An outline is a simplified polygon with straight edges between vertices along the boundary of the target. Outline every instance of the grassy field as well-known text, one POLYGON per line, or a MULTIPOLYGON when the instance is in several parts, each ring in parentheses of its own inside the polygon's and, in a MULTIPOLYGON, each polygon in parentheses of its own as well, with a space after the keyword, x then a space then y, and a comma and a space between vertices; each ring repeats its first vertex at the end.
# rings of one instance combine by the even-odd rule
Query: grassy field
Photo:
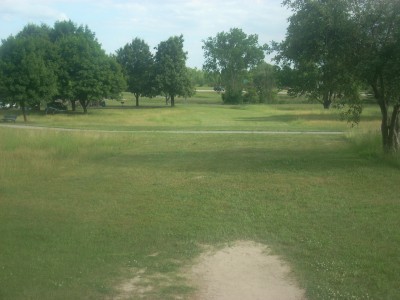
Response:
POLYGON ((201 251, 201 245, 217 245, 243 239, 265 243, 290 264, 297 279, 306 290, 308 299, 400 299, 400 218, 400 161, 395 158, 385 158, 380 155, 380 141, 375 132, 379 125, 379 115, 375 108, 367 108, 362 125, 354 129, 337 119, 337 111, 325 111, 315 105, 227 106, 214 104, 185 104, 183 99, 175 109, 160 107, 148 108, 92 109, 88 115, 74 114, 48 116, 41 114, 30 114, 28 124, 37 126, 136 131, 132 132, 105 132, 93 131, 71 132, 0 127, 0 299, 111 299, 118 294, 117 285, 141 270, 153 288, 144 293, 145 299, 175 299, 180 296, 190 299, 191 288, 179 274, 179 270, 190 263, 201 251), (147 131, 146 130, 214 130, 345 131, 342 135, 179 134, 147 131))
MULTIPOLYGON (((161 97, 141 99, 139 107, 135 107, 133 95, 128 93, 123 96, 124 104, 115 100, 107 100, 107 108, 89 108, 89 114, 83 115, 79 106, 76 113, 68 112, 67 114, 45 115, 43 111, 39 112, 31 112, 28 118, 28 125, 38 126, 103 130, 120 130, 125 131, 140 130, 144 131, 149 130, 243 130, 266 131, 348 131, 350 125, 340 120, 339 111, 334 109, 324 110, 320 104, 303 104, 304 99, 292 99, 290 104, 287 95, 279 95, 277 101, 286 104, 263 105, 222 105, 220 95, 211 90, 210 92, 197 92, 195 96, 187 99, 177 98, 176 102, 177 106, 173 109, 165 104, 165 100, 161 97)), ((362 123, 358 127, 365 131, 376 131, 379 126, 379 114, 375 106, 366 106, 363 113, 362 123)), ((24 123, 21 115, 16 123, 24 123)))

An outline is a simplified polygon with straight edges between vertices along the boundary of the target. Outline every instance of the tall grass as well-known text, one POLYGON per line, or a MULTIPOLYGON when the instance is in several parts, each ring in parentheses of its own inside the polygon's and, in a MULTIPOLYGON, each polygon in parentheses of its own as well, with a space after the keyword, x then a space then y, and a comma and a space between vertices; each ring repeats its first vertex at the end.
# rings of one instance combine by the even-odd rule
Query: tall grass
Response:
MULTIPOLYGON (((172 299, 182 295, 190 299, 191 289, 179 273, 201 250, 201 244, 215 245, 240 239, 250 239, 267 244, 290 263, 296 277, 305 288, 309 299, 399 299, 400 263, 398 253, 400 244, 399 221, 400 165, 371 154, 377 151, 375 138, 366 140, 353 132, 347 135, 246 135, 228 134, 190 135, 141 132, 127 133, 43 131, 0 127, 0 299, 107 299, 118 296, 117 286, 127 278, 133 278, 141 269, 141 276, 149 279, 149 287, 141 296, 147 299, 172 299)), ((234 109, 224 106, 216 116, 233 113, 221 121, 224 129, 251 121, 238 120, 237 111, 244 118, 258 117, 267 111, 256 112, 256 108, 234 109)), ((103 110, 88 116, 76 117, 83 127, 90 127, 89 119, 115 125, 120 121, 124 127, 134 115, 123 112, 111 113, 108 120, 103 110)), ((282 106, 271 112, 270 116, 276 115, 276 126, 282 128, 293 119, 292 112, 282 106)), ((315 128, 320 129, 319 111, 304 111, 305 123, 315 121, 315 128)), ((172 118, 162 128, 185 127, 185 121, 172 118)), ((65 116, 54 116, 53 125, 61 120, 73 128, 75 120, 65 116)), ((39 123, 45 116, 34 116, 31 121, 39 123)), ((300 121, 292 124, 293 129, 303 128, 300 121)), ((184 110, 197 118, 196 110, 184 110)), ((176 117, 180 109, 169 111, 176 117)), ((262 119, 256 127, 269 122, 262 119)), ((209 117, 213 124, 220 122, 209 117)))

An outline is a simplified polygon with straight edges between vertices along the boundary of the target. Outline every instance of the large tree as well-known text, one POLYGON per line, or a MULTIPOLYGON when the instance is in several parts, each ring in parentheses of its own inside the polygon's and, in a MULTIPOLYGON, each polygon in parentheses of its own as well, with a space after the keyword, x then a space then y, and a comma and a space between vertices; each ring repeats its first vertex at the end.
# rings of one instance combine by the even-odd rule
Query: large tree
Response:
POLYGON ((117 60, 121 65, 127 80, 128 91, 134 94, 136 101, 136 106, 139 106, 139 98, 142 96, 152 96, 154 91, 153 87, 154 83, 153 76, 154 72, 153 68, 154 64, 153 56, 148 45, 143 39, 135 38, 132 42, 117 50, 117 60))
POLYGON ((357 35, 355 47, 357 54, 355 58, 358 62, 356 71, 358 72, 359 77, 371 87, 376 100, 381 112, 381 129, 382 141, 385 152, 395 152, 400 150, 400 122, 399 118, 400 112, 400 1, 396 0, 351 0, 352 21, 356 24, 357 31, 357 35))
POLYGON ((223 94, 223 100, 227 103, 240 103, 243 101, 242 96, 243 87, 245 77, 249 71, 259 65, 263 61, 265 46, 259 46, 258 35, 247 35, 240 29, 234 28, 227 32, 220 32, 215 37, 211 37, 203 41, 203 46, 205 61, 203 68, 206 72, 220 76, 221 83, 225 88, 225 94, 223 94))
POLYGON ((10 103, 18 103, 22 110, 25 122, 27 121, 25 110, 26 105, 33 106, 40 105, 41 100, 48 101, 57 93, 57 83, 56 70, 57 66, 55 62, 56 57, 53 45, 50 40, 49 35, 50 29, 46 26, 27 25, 20 33, 15 36, 11 36, 2 42, 0 49, 0 96, 10 103))
POLYGON ((184 40, 182 35, 180 36, 174 36, 165 41, 163 41, 158 45, 155 57, 156 82, 158 86, 158 90, 171 100, 171 107, 175 106, 175 96, 190 96, 193 94, 194 88, 186 66, 187 53, 183 49, 183 44, 184 40))
POLYGON ((117 94, 125 87, 121 69, 113 57, 108 56, 101 47, 94 34, 87 26, 77 26, 70 21, 57 22, 54 27, 53 38, 59 55, 59 62, 60 70, 58 74, 59 82, 60 97, 66 100, 71 100, 73 110, 75 109, 74 105, 76 100, 80 103, 86 114, 91 101, 100 99, 117 94))
POLYGON ((279 44, 275 44, 275 49, 278 50, 277 61, 282 64, 284 70, 292 70, 291 78, 292 78, 289 94, 294 95, 305 95, 312 100, 322 103, 325 108, 329 108, 335 99, 349 95, 354 97, 357 86, 353 84, 352 69, 354 61, 349 53, 352 48, 352 24, 349 20, 348 0, 287 0, 282 3, 292 9, 293 14, 290 18, 285 40, 279 44))
POLYGON ((290 23, 286 39, 280 46, 279 58, 289 60, 296 71, 301 72, 303 65, 311 64, 313 67, 309 71, 312 75, 314 70, 322 70, 323 72, 309 77, 315 90, 326 82, 336 94, 354 94, 345 99, 356 118, 361 113, 360 104, 353 99, 357 98, 354 87, 361 81, 369 85, 373 91, 376 101, 379 106, 382 118, 381 125, 382 144, 385 152, 397 152, 400 148, 400 126, 399 122, 400 108, 400 1, 395 0, 287 0, 283 2, 294 10, 294 15, 289 19, 290 23), (331 74, 328 81, 321 80, 324 74, 331 74), (308 13, 314 11, 312 20, 308 13), (319 25, 312 28, 313 22, 319 25), (311 80, 314 76, 319 81, 311 80), (316 34, 322 30, 324 34, 316 34), (317 18, 320 13, 321 17, 317 18))

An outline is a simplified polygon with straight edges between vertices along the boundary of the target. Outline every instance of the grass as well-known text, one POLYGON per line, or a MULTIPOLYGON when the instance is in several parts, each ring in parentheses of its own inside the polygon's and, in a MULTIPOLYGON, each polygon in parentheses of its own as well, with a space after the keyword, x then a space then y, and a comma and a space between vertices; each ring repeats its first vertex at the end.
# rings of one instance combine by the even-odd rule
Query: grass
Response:
MULTIPOLYGON (((238 106, 207 104, 179 104, 175 108, 155 106, 142 106, 138 108, 131 106, 117 107, 109 106, 105 109, 99 109, 93 108, 89 110, 89 114, 73 113, 53 115, 43 115, 43 113, 31 113, 28 117, 28 125, 69 128, 106 130, 142 131, 151 130, 242 130, 265 131, 348 131, 350 126, 345 122, 340 120, 339 111, 334 109, 325 111, 320 105, 289 104, 275 105, 242 105, 238 106)), ((379 126, 379 114, 374 107, 366 107, 359 129, 368 130, 376 130, 379 126)), ((21 116, 16 123, 24 123, 21 116)))
MULTIPOLYGON (((380 155, 379 140, 375 134, 359 134, 371 130, 377 121, 376 112, 371 108, 365 116, 364 125, 344 135, 260 135, 210 134, 206 135, 139 132, 132 133, 43 131, 0 127, 0 299, 107 299, 118 295, 116 288, 124 279, 134 277, 134 272, 140 270, 154 288, 143 293, 144 299, 174 299, 178 294, 190 298, 191 289, 177 272, 200 253, 202 244, 216 245, 240 239, 249 239, 267 244, 291 265, 295 276, 306 290, 308 299, 400 299, 400 262, 398 252, 400 244, 399 196, 400 162, 395 158, 384 158, 380 155)), ((181 105, 174 109, 118 109, 92 110, 89 115, 30 115, 30 124, 95 129, 192 129, 317 130, 349 130, 346 124, 336 121, 335 112, 326 112, 313 105, 285 106, 251 106, 181 105)))

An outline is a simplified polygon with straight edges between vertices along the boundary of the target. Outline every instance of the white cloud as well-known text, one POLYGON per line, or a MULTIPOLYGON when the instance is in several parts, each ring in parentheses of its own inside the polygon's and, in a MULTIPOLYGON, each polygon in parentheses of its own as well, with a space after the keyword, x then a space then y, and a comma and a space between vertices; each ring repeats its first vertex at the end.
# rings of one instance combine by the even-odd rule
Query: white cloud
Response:
POLYGON ((68 16, 63 12, 52 7, 51 1, 43 1, 13 0, 2 0, 0 3, 0 18, 8 20, 21 19, 27 22, 43 21, 50 20, 63 20, 68 19, 68 16))
POLYGON ((222 31, 227 31, 231 28, 236 27, 241 28, 247 34, 258 34, 260 43, 266 43, 272 40, 282 41, 286 30, 286 20, 290 12, 281 6, 281 0, 120 0, 0 0, 0 19, 2 23, 0 30, 0 38, 4 38, 21 30, 28 22, 52 24, 57 20, 70 19, 79 24, 88 25, 91 30, 95 32, 97 37, 107 52, 113 52, 136 37, 142 38, 152 47, 171 36, 183 34, 185 39, 185 47, 189 54, 189 64, 200 67, 203 60, 202 41, 222 31))

